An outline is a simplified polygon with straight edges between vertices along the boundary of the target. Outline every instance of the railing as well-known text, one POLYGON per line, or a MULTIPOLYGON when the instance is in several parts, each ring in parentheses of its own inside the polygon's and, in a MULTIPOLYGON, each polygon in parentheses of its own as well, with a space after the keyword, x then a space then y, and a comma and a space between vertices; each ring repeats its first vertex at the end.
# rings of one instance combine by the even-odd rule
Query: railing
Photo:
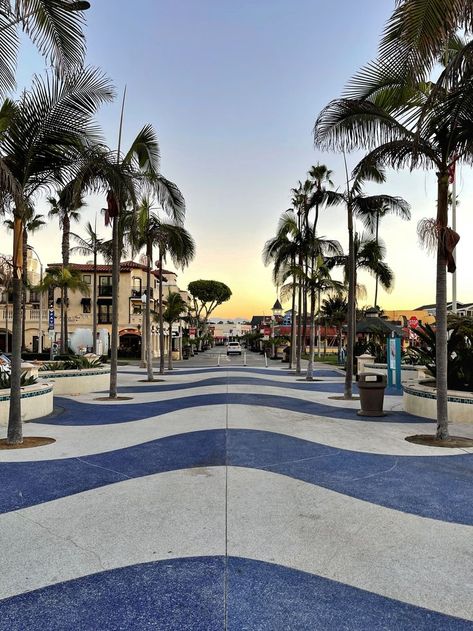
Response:
MULTIPOLYGON (((130 297, 134 299, 141 299, 142 296, 145 290, 143 289, 144 290, 131 289, 131 292, 130 297)), ((151 288, 150 291, 150 297, 152 300, 153 296, 153 288, 151 288)))

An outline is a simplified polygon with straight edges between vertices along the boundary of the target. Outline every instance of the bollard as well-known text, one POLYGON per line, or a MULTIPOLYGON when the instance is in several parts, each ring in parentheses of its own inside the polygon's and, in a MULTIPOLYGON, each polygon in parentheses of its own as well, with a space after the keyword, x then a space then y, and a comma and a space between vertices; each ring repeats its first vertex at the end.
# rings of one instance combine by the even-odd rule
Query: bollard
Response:
POLYGON ((265 359, 265 366, 267 369, 268 365, 268 360, 266 352, 264 355, 265 359))
POLYGON ((248 365, 247 364, 247 354, 245 351, 244 356, 244 366, 248 365))
POLYGON ((217 358, 218 356, 217 363, 217 367, 220 367, 220 354, 218 354, 217 358))

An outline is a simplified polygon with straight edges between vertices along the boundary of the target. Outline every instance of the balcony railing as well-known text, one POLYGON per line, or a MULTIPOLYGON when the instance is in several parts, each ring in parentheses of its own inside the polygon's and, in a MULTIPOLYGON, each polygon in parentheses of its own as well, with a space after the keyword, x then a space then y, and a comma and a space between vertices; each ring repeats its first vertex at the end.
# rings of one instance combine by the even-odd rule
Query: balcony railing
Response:
MULTIPOLYGON (((131 289, 131 293, 130 297, 133 299, 141 299, 142 294, 143 296, 144 288, 143 290, 139 289, 131 289)), ((151 288, 150 291, 150 297, 153 298, 153 288, 151 288)))

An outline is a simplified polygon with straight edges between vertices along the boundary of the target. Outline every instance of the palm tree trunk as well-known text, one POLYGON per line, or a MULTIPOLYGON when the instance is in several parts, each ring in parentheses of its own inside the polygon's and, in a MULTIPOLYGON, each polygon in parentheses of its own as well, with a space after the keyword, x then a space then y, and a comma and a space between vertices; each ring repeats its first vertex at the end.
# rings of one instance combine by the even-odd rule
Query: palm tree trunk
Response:
MULTIPOLYGON (((66 268, 69 264, 70 240, 70 219, 68 214, 66 211, 63 216, 62 225, 63 232, 62 239, 62 258, 63 268, 66 268)), ((65 285, 63 293, 63 298, 65 307, 64 314, 65 312, 64 323, 64 331, 63 352, 67 354, 69 349, 68 342, 68 330, 67 311, 68 293, 68 289, 65 285)))
POLYGON ((319 288, 318 292, 317 305, 318 321, 319 319, 318 326, 317 344, 318 348, 318 357, 322 356, 321 355, 321 343, 320 322, 320 312, 321 296, 321 292, 319 288))
POLYGON ((146 338, 146 351, 147 377, 148 381, 153 381, 152 347, 151 328, 151 304, 150 300, 151 296, 151 275, 152 253, 152 244, 148 239, 146 252, 147 258, 146 281, 146 297, 145 316, 146 338))
POLYGON ((296 359, 296 316, 295 312, 296 296, 296 279, 294 275, 293 279, 292 292, 291 319, 291 351, 289 359, 289 368, 290 370, 295 367, 296 359))
POLYGON ((164 346, 164 333, 163 310, 163 298, 162 273, 163 255, 161 246, 159 246, 159 308, 158 306, 159 314, 159 323, 160 331, 159 329, 160 351, 160 367, 159 374, 164 376, 165 369, 164 346))
POLYGON ((346 370, 344 390, 344 399, 352 399, 353 364, 354 356, 355 322, 354 323, 355 293, 355 273, 354 250, 353 217, 351 205, 351 200, 347 204, 347 215, 349 243, 348 248, 348 272, 349 286, 348 290, 347 337, 347 347, 346 370))
POLYGON ((62 286, 60 292, 61 290, 61 311, 60 309, 61 315, 61 354, 65 354, 66 352, 65 337, 65 325, 64 327, 65 319, 65 310, 64 291, 64 287, 62 286))
POLYGON ((313 368, 315 349, 315 290, 311 288, 310 297, 310 342, 309 359, 306 376, 307 381, 313 381, 313 368))
POLYGON ((27 256, 28 234, 25 226, 23 232, 23 265, 22 280, 23 278, 22 287, 22 303, 21 326, 21 350, 25 351, 26 349, 26 295, 28 282, 27 267, 27 256))
POLYGON ((23 288, 22 279, 18 277, 18 270, 14 261, 13 268, 13 278, 12 282, 13 304, 12 339, 11 380, 9 418, 7 436, 7 440, 8 444, 19 444, 23 443, 21 412, 21 346, 22 338, 21 315, 22 290, 23 288))
MULTIPOLYGON (((116 400, 117 394, 117 380, 118 358, 118 330, 119 324, 118 320, 119 314, 119 292, 120 270, 120 252, 121 250, 119 242, 119 216, 114 216, 112 222, 112 321, 110 351, 110 362, 111 366, 110 377, 109 397, 116 400)), ((118 208, 122 207, 118 198, 118 208)))
POLYGON ((299 278, 298 297, 298 305, 297 328, 297 337, 296 360, 296 374, 299 375, 301 374, 301 365, 302 343, 302 284, 299 278))
POLYGON ((93 327, 93 333, 92 331, 93 339, 93 353, 96 354, 97 352, 97 246, 98 245, 94 244, 93 273, 93 303, 92 307, 93 327))
POLYGON ((6 290, 6 296, 5 317, 5 353, 9 353, 9 335, 8 330, 9 332, 8 325, 8 312, 9 302, 8 297, 9 287, 7 287, 6 290))
POLYGON ((173 370, 172 359, 172 322, 168 322, 169 327, 169 331, 170 335, 169 339, 168 360, 168 370, 173 370))
POLYGON ((447 396, 448 384, 447 380, 448 372, 447 339, 447 282, 446 257, 443 239, 444 235, 444 229, 447 225, 448 219, 448 173, 442 171, 438 176, 437 217, 439 236, 437 248, 436 300, 436 378, 437 400, 437 430, 436 435, 438 439, 445 440, 449 437, 448 422, 448 405, 447 396))
MULTIPOLYGON (((375 280, 375 290, 374 307, 377 308, 378 294, 379 277, 378 273, 376 273, 375 280)), ((376 216, 376 223, 375 234, 376 244, 378 244, 379 240, 379 211, 377 211, 376 216)))

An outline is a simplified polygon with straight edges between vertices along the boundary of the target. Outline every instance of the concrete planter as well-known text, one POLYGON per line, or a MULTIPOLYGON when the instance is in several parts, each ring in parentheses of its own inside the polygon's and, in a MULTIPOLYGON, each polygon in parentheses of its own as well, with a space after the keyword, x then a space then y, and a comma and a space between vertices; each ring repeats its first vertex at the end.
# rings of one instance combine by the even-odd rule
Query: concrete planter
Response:
MULTIPOLYGON (((407 383, 418 382, 419 380, 428 378, 428 372, 426 366, 421 366, 401 365, 401 383, 407 383)), ((387 364, 379 363, 367 363, 363 366, 366 371, 387 376, 387 364)))
MULTIPOLYGON (((407 384, 403 386, 403 400, 404 410, 411 414, 428 418, 435 420, 437 418, 436 411, 436 388, 433 382, 426 381, 416 384, 407 384)), ((473 423, 473 393, 449 390, 448 393, 448 411, 449 421, 453 423, 473 423)))
POLYGON ((110 376, 110 367, 96 368, 78 370, 75 369, 71 370, 55 371, 39 372, 39 378, 52 383, 54 387, 54 395, 75 395, 104 390, 108 387, 110 376))
MULTIPOLYGON (((34 385, 22 387, 21 400, 21 411, 22 421, 27 421, 43 417, 53 412, 53 385, 50 383, 39 383, 34 385)), ((4 389, 0 391, 0 426, 6 426, 8 421, 10 402, 10 393, 9 389, 4 389)))

